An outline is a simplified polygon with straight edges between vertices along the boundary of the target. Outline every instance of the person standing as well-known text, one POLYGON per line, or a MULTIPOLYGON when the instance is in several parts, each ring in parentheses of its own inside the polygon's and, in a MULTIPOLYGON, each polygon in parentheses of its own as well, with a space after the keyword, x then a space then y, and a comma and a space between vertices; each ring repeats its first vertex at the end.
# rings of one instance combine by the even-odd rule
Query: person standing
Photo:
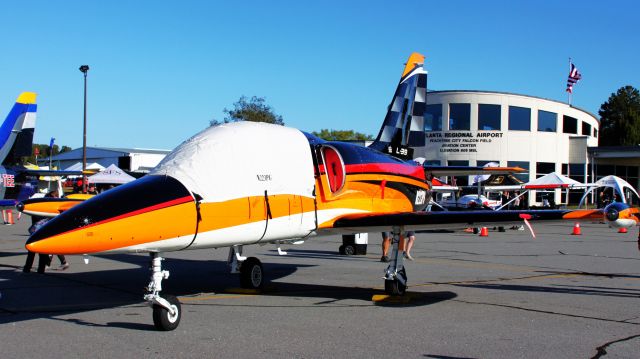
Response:
POLYGON ((382 262, 386 262, 384 263, 390 262, 390 260, 388 256, 389 248, 390 248, 391 240, 390 232, 382 232, 382 256, 380 260, 382 262))
POLYGON ((413 231, 407 231, 406 233, 405 231, 406 244, 404 253, 404 257, 409 260, 413 261, 415 259, 411 256, 410 252, 413 246, 415 239, 415 232, 413 231))

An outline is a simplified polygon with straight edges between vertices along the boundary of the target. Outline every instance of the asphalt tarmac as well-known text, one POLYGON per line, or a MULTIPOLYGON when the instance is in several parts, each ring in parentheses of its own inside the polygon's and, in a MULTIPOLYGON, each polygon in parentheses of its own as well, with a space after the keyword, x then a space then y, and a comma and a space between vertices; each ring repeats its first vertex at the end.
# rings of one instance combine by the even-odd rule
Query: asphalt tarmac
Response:
POLYGON ((164 292, 179 296, 183 311, 180 327, 171 332, 154 331, 151 309, 141 299, 149 278, 147 255, 92 256, 86 265, 81 256, 67 257, 72 266, 66 270, 51 270, 44 274, 21 272, 26 256, 23 245, 26 239, 28 216, 13 226, 0 225, 0 357, 93 358, 155 357, 178 358, 291 358, 389 357, 416 358, 640 358, 640 257, 636 228, 625 235, 614 232, 601 223, 582 224, 582 236, 571 236, 572 224, 534 225, 538 238, 532 239, 528 231, 508 230, 504 234, 490 229, 489 238, 462 232, 444 233, 418 233, 413 253, 415 260, 406 264, 409 284, 408 294, 400 299, 384 296, 382 275, 386 265, 380 262, 380 234, 369 234, 368 255, 348 257, 337 255, 341 237, 313 238, 302 245, 285 247, 289 255, 279 256, 274 245, 245 247, 245 255, 260 257, 269 280, 263 293, 241 294, 237 276, 228 273, 225 249, 168 253, 162 267, 172 273, 163 283, 164 292))

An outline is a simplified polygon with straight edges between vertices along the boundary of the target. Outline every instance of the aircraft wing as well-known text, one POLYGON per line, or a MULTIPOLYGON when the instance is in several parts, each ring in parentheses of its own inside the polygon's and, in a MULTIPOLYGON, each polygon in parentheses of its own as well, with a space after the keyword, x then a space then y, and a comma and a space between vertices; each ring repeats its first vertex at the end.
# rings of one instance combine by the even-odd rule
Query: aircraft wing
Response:
POLYGON ((399 213, 372 213, 347 215, 336 220, 332 226, 337 229, 347 229, 361 232, 364 227, 369 231, 388 231, 391 226, 404 226, 404 230, 443 229, 458 229, 475 226, 517 223, 521 223, 526 219, 532 222, 556 220, 556 221, 565 220, 584 221, 602 219, 603 214, 602 210, 510 210, 502 211, 480 210, 466 211, 421 212, 399 213))
POLYGON ((29 169, 25 169, 27 170, 21 171, 27 175, 34 176, 81 176, 85 174, 89 175, 97 173, 94 171, 85 171, 83 174, 83 171, 75 171, 55 170, 51 170, 29 169))
POLYGON ((519 167, 484 167, 462 166, 424 166, 425 172, 437 177, 444 176, 461 176, 483 174, 511 174, 528 172, 524 169, 519 167))

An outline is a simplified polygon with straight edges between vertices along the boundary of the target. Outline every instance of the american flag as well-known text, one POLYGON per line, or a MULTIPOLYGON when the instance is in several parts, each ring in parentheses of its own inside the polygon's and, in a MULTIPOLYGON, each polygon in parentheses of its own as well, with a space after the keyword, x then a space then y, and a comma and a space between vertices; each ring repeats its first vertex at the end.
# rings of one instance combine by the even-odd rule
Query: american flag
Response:
POLYGON ((567 86, 566 91, 570 93, 572 93, 573 89, 573 85, 577 83, 581 78, 582 76, 578 71, 577 67, 572 63, 569 65, 571 66, 567 81, 567 86))

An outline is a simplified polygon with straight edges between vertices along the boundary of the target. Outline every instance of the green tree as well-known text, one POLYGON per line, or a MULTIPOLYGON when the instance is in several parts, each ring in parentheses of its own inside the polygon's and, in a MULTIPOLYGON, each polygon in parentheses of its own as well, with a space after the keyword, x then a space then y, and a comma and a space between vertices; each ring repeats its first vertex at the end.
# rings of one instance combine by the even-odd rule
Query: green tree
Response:
POLYGON ((627 85, 619 89, 616 93, 612 93, 607 102, 601 105, 599 112, 601 118, 599 140, 599 145, 604 146, 627 146, 640 144, 640 94, 638 90, 632 86, 627 85))
MULTIPOLYGON (((225 108, 223 111, 227 116, 224 118, 223 123, 242 121, 263 122, 281 125, 285 125, 282 116, 276 114, 271 106, 267 105, 264 97, 253 96, 249 99, 245 96, 241 96, 239 100, 233 104, 234 108, 230 109, 225 108)), ((222 123, 212 118, 209 125, 214 126, 222 123)))
POLYGON ((315 131, 311 133, 316 136, 325 140, 332 141, 357 141, 374 140, 373 136, 353 131, 354 130, 341 130, 325 129, 321 129, 319 132, 315 131))
MULTIPOLYGON (((26 162, 35 164, 36 162, 35 157, 38 152, 38 158, 41 159, 49 157, 49 153, 50 149, 48 144, 32 144, 32 155, 26 158, 26 162)), ((57 145, 54 144, 53 149, 53 155, 58 155, 56 154, 67 152, 73 150, 68 146, 62 146, 61 148, 57 145)))

